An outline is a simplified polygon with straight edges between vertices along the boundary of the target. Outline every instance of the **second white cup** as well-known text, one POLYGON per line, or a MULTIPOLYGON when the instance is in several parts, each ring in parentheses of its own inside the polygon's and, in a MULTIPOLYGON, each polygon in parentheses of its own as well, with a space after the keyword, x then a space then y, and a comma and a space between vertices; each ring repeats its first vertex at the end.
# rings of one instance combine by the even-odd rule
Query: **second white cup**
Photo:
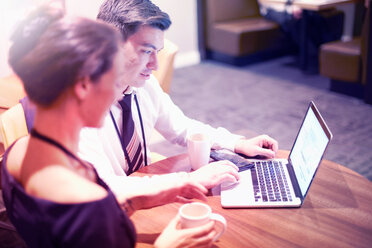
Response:
POLYGON ((205 165, 209 163, 209 159, 210 154, 211 144, 209 137, 207 135, 200 133, 195 133, 197 134, 190 135, 187 139, 187 143, 188 155, 190 160, 191 166, 193 170, 196 170, 205 165))
POLYGON ((226 220, 223 216, 219 214, 213 213, 210 207, 206 204, 198 202, 195 202, 186 204, 180 207, 179 212, 181 219, 181 228, 190 228, 200 226, 204 224, 208 223, 208 221, 213 220, 221 224, 222 227, 218 233, 214 238, 214 241, 218 240, 221 235, 225 232, 227 224, 226 220))

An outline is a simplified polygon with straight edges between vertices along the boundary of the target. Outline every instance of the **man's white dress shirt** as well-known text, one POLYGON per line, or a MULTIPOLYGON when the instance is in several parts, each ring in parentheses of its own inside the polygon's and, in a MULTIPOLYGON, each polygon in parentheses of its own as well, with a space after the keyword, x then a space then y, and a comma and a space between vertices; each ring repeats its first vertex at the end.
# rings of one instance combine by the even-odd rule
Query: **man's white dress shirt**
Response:
MULTIPOLYGON (((208 134, 211 139, 213 148, 226 148, 234 151, 235 142, 242 137, 235 135, 223 128, 214 128, 210 126, 189 118, 185 116, 181 110, 173 103, 168 94, 164 93, 155 77, 152 75, 142 88, 132 88, 132 93, 136 94, 142 119, 146 142, 147 156, 147 161, 149 165, 151 161, 149 146, 149 142, 154 128, 169 141, 185 147, 187 143, 186 139, 190 134, 202 132, 208 134)), ((128 168, 119 138, 112 120, 110 114, 107 114, 102 128, 84 128, 81 133, 79 147, 79 156, 89 162, 93 164, 100 176, 111 188, 115 192, 124 192, 133 189, 133 187, 140 187, 145 181, 164 180, 178 180, 179 173, 173 173, 167 176, 160 176, 149 178, 127 177, 126 172, 128 168)), ((133 97, 131 107, 133 120, 142 145, 144 145, 138 109, 133 97)), ((120 104, 116 103, 110 108, 120 132, 122 132, 122 112, 120 104)))

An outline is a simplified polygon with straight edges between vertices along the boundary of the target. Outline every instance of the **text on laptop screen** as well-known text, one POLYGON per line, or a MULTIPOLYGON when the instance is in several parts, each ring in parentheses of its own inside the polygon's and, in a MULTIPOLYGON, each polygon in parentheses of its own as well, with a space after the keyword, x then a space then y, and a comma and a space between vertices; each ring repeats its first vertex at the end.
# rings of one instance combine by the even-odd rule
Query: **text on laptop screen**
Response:
POLYGON ((327 136, 319 122, 311 107, 310 107, 301 128, 297 138, 290 155, 290 159, 292 164, 303 196, 305 195, 310 185, 315 172, 319 164, 329 140, 327 136))

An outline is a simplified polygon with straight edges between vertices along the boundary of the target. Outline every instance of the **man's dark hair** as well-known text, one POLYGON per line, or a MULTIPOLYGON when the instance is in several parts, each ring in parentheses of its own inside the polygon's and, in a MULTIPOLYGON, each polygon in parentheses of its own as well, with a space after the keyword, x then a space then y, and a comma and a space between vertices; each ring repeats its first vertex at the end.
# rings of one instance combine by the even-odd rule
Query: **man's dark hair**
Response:
POLYGON ((119 29, 124 39, 126 39, 132 35, 137 32, 137 31, 140 26, 147 25, 152 27, 157 28, 163 31, 167 30, 171 24, 171 21, 168 14, 160 10, 159 7, 154 4, 148 0, 106 0, 102 5, 99 11, 97 18, 111 24, 119 29))

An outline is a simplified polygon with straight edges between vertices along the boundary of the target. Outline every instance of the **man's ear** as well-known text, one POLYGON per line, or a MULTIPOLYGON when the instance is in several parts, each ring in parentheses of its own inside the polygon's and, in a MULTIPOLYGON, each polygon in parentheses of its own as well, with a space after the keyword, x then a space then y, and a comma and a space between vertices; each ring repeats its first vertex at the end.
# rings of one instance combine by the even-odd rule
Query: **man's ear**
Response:
POLYGON ((77 97, 79 100, 83 100, 88 96, 90 92, 92 87, 92 83, 91 82, 88 78, 89 77, 85 77, 83 78, 78 80, 78 81, 74 86, 74 92, 77 97))

